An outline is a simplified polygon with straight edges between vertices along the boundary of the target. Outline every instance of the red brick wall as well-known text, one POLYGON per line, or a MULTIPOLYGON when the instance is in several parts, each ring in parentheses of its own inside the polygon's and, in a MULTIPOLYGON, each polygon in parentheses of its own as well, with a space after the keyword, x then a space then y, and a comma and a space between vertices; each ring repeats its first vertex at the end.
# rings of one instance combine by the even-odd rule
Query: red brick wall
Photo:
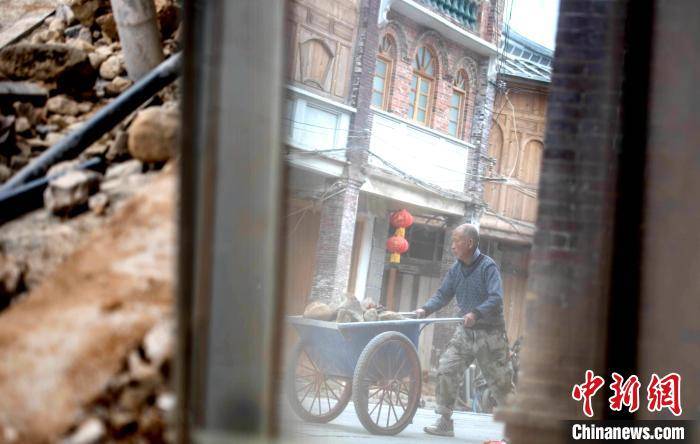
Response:
POLYGON ((478 85, 485 84, 484 79, 479 79, 479 66, 488 63, 486 59, 461 47, 401 15, 390 11, 389 24, 380 30, 380 38, 386 33, 393 37, 399 48, 395 59, 390 86, 391 90, 389 98, 388 111, 404 118, 408 118, 410 85, 413 74, 412 64, 417 49, 424 45, 433 51, 436 61, 436 75, 433 83, 431 115, 427 127, 448 134, 450 100, 452 95, 452 82, 458 71, 463 68, 467 73, 470 86, 467 96, 466 107, 463 117, 462 132, 459 136, 460 139, 471 142, 472 123, 478 90, 478 85))

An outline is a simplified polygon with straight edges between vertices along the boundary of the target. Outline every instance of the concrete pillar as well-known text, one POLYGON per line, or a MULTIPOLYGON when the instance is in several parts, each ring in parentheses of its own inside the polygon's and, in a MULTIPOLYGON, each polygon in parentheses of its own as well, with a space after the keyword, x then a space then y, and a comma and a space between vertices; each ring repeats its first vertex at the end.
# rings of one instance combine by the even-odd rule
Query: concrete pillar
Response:
POLYGON ((344 179, 337 187, 338 191, 330 191, 332 197, 326 200, 322 205, 319 237, 317 245, 316 262, 310 300, 331 303, 341 301, 347 289, 350 271, 352 251, 355 229, 360 182, 344 179))
MULTIPOLYGON (((518 387, 514 402, 496 411, 496 418, 506 422, 506 434, 512 443, 567 443, 570 433, 559 420, 584 419, 581 404, 571 398, 572 386, 583 382, 585 370, 589 369, 606 378, 607 315, 610 298, 610 285, 619 141, 619 111, 623 56, 622 49, 626 1, 600 1, 561 0, 559 28, 549 101, 547 130, 540 183, 537 228, 531 257, 523 332, 524 338, 518 387)), ((607 408, 607 395, 598 394, 594 399, 594 411, 599 418, 607 408)))
POLYGON ((372 238, 371 254, 368 275, 366 291, 365 296, 370 298, 376 302, 379 302, 381 298, 382 282, 384 273, 387 253, 386 246, 386 241, 388 238, 389 222, 388 218, 376 216, 374 220, 374 226, 372 238))

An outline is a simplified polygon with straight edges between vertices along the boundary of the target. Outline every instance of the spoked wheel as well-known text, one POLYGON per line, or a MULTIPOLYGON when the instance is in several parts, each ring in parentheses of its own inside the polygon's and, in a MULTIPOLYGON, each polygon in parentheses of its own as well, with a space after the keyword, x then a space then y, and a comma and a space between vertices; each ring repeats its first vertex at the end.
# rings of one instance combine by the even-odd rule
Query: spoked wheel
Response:
POLYGON ((325 374, 309 356, 302 343, 300 343, 295 346, 290 364, 290 372, 288 397, 292 408, 301 419, 311 422, 324 423, 331 421, 341 413, 348 403, 351 397, 352 385, 349 379, 325 374))
POLYGON ((356 366, 353 381, 353 400, 358 418, 364 427, 373 434, 386 435, 394 435, 400 432, 411 423, 418 406, 421 390, 420 365, 417 353, 413 344, 406 336, 398 332, 385 332, 373 338, 363 350, 356 366))

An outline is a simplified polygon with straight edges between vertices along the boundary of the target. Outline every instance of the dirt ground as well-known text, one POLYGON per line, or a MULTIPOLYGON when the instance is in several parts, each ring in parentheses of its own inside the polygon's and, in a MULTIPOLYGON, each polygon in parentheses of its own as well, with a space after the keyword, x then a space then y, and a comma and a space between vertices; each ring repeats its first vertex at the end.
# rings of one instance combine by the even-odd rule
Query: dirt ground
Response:
POLYGON ((54 440, 80 419, 82 406, 87 404, 104 389, 110 377, 118 371, 129 351, 137 347, 146 332, 158 322, 172 315, 175 235, 174 210, 175 177, 172 172, 161 174, 142 188, 102 226, 86 237, 81 246, 27 295, 0 314, 0 442, 46 442, 54 440))

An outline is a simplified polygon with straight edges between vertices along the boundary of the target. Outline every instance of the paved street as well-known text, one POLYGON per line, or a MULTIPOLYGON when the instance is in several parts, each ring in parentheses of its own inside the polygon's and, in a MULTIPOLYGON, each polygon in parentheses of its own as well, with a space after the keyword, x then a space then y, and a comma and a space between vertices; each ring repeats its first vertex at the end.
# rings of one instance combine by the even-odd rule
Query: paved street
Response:
POLYGON ((353 406, 351 402, 339 417, 327 424, 314 424, 302 422, 295 417, 288 407, 283 410, 289 438, 306 444, 313 443, 355 443, 361 438, 363 443, 395 442, 408 443, 438 442, 449 443, 455 442, 475 444, 482 444, 487 440, 494 440, 503 438, 503 424, 494 422, 491 415, 458 412, 454 413, 455 427, 455 438, 445 438, 428 435, 423 432, 423 427, 434 423, 435 415, 432 410, 418 409, 413 422, 400 434, 392 437, 371 435, 362 426, 356 416, 353 406))

